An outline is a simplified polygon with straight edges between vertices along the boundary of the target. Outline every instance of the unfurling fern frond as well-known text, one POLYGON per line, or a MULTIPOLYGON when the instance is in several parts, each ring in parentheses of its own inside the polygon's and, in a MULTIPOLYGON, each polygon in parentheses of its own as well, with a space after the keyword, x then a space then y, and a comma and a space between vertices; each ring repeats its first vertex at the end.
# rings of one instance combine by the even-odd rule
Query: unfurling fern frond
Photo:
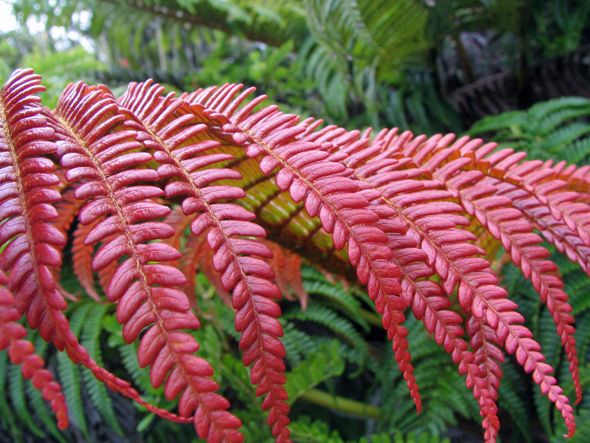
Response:
MULTIPOLYGON (((279 289, 320 294, 321 300, 304 311, 288 306, 285 346, 295 354, 287 361, 297 367, 325 337, 315 340, 294 328, 297 322, 310 321, 345 339, 343 359, 363 369, 363 365, 348 356, 353 352, 374 369, 378 360, 357 329, 381 322, 393 344, 393 355, 418 410, 423 406, 410 356, 404 310, 409 309, 457 365, 478 405, 487 442, 495 442, 499 431, 497 404, 505 350, 527 371, 563 417, 569 436, 575 432, 573 409, 538 344, 494 272, 499 268, 485 253, 502 245, 547 306, 565 350, 578 401, 582 392, 572 310, 586 308, 577 298, 570 303, 557 269, 535 231, 590 273, 590 197, 588 168, 524 160, 520 153, 454 135, 426 137, 386 129, 373 136, 370 131, 350 131, 281 113, 276 106, 261 106, 265 96, 249 99, 253 91, 234 84, 208 88, 176 98, 154 83, 133 84, 118 101, 105 86, 70 85, 63 93, 55 111, 42 108, 34 94, 43 88, 31 71, 19 71, 2 90, 0 106, 0 214, 1 263, 18 310, 41 335, 112 388, 172 422, 193 423, 199 436, 211 442, 242 441, 252 428, 250 423, 242 434, 240 420, 228 412, 229 402, 218 393, 211 364, 194 354, 200 348, 190 330, 200 327, 195 312, 214 300, 213 312, 200 312, 237 341, 276 440, 290 442, 289 417, 279 289), (162 386, 166 399, 179 399, 179 415, 147 403, 132 386, 101 367, 96 334, 89 333, 80 345, 63 312, 67 306, 58 279, 66 236, 73 236, 71 255, 75 274, 90 297, 98 298, 97 279, 107 299, 116 304, 116 318, 128 343, 138 342, 138 365, 149 366, 151 386, 162 386), (366 286, 379 318, 356 299, 325 288, 319 278, 301 287, 301 258, 366 286), (194 275, 198 268, 219 285, 235 312, 235 331, 228 327, 230 310, 220 301, 198 293, 194 275), (268 246, 266 235, 279 246, 268 246)), ((219 365, 221 344, 203 331, 204 353, 219 365)), ((454 404, 466 417, 477 413, 463 404, 468 397, 454 396, 454 404)), ((559 341, 540 340, 548 345, 549 362, 557 361, 559 341)), ((239 401, 255 397, 249 389, 237 389, 239 401)), ((247 375, 242 371, 231 379, 242 387, 247 375)), ((137 369, 129 360, 134 345, 126 350, 125 366, 137 369)), ((453 389, 462 379, 451 371, 453 389)))

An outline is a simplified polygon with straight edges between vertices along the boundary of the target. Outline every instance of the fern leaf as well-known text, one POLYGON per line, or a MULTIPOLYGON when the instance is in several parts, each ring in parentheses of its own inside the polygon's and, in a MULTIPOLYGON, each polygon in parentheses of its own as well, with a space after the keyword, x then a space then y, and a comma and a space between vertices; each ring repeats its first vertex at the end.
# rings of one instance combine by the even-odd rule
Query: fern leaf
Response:
POLYGON ((521 211, 512 206, 512 200, 505 196, 496 195, 497 186, 493 186, 493 180, 487 178, 479 171, 460 171, 465 162, 460 158, 448 163, 443 168, 438 168, 431 162, 428 167, 435 169, 434 176, 443 182, 460 200, 466 211, 477 218, 496 239, 500 240, 513 261, 522 271, 524 276, 531 280, 542 301, 546 303, 553 317, 557 330, 570 362, 570 370, 576 387, 577 401, 581 400, 582 391, 579 381, 579 361, 575 344, 572 308, 569 303, 567 294, 563 290, 564 284, 557 274, 557 266, 547 259, 551 254, 542 246, 542 239, 534 233, 534 228, 521 211))
POLYGON ((85 237, 93 226, 85 226, 80 224, 74 232, 74 238, 72 246, 72 259, 74 272, 78 280, 85 291, 92 299, 99 301, 100 297, 96 290, 94 282, 94 273, 92 269, 92 257, 94 250, 94 246, 84 244, 85 237))
POLYGON ((556 245, 560 251, 565 251, 572 260, 577 260, 584 270, 590 273, 588 258, 590 249, 588 245, 588 206, 581 198, 580 193, 567 190, 566 182, 553 178, 554 174, 551 170, 542 168, 542 161, 520 162, 525 154, 515 153, 508 148, 494 153, 495 144, 482 144, 480 140, 470 140, 465 137, 458 139, 453 143, 454 135, 443 137, 435 137, 430 143, 416 143, 404 150, 406 155, 412 155, 416 150, 420 150, 419 161, 426 162, 434 149, 435 155, 427 163, 439 167, 451 154, 472 160, 468 163, 495 181, 498 195, 503 195, 511 199, 514 206, 521 211, 541 232, 546 240, 556 245))
POLYGON ((279 339, 284 334, 277 318, 281 313, 280 308, 274 299, 280 298, 280 292, 272 281, 275 275, 265 259, 273 256, 265 244, 251 239, 265 237, 265 231, 251 221, 255 215, 232 203, 223 203, 244 196, 240 188, 228 185, 212 186, 213 181, 241 178, 233 170, 209 167, 232 157, 225 154, 208 154, 206 150, 219 145, 214 141, 202 141, 200 135, 205 128, 185 102, 168 97, 160 97, 163 87, 146 83, 131 86, 120 102, 138 117, 158 150, 154 158, 163 164, 159 169, 160 177, 180 179, 166 184, 166 198, 183 196, 182 207, 185 215, 192 216, 191 231, 196 236, 206 235, 212 251, 213 266, 221 275, 221 282, 224 289, 232 293, 232 303, 236 313, 236 329, 241 333, 240 344, 245 364, 252 365, 251 380, 257 387, 257 395, 264 396, 263 409, 269 409, 269 424, 277 441, 289 441, 287 394, 283 386, 285 382, 284 347, 279 339), (159 114, 164 107, 168 110, 165 119, 159 114))
MULTIPOLYGON (((85 389, 88 393, 91 401, 109 426, 118 436, 123 436, 123 431, 116 417, 116 414, 110 397, 104 385, 100 383, 88 370, 84 370, 82 374, 85 389)), ((99 340, 101 331, 102 321, 107 309, 107 305, 99 304, 91 307, 87 314, 82 327, 81 334, 81 341, 93 359, 95 359, 99 365, 103 364, 99 340)))
POLYGON ((335 340, 317 348, 313 353, 309 354, 305 360, 288 373, 286 388, 289 394, 289 401, 294 402, 303 394, 322 382, 331 377, 341 375, 345 366, 344 362, 339 355, 340 347, 339 342, 335 340))
MULTIPOLYGON (((408 155, 413 154, 421 145, 426 147, 415 156, 420 161, 425 158, 424 152, 429 152, 429 146, 422 137, 411 141, 407 139, 393 146, 376 149, 369 145, 346 143, 344 149, 339 149, 335 155, 348 156, 347 164, 355 164, 356 174, 376 186, 382 193, 382 199, 409 228, 421 240, 421 245, 444 283, 443 287, 449 294, 458 284, 460 301, 464 309, 469 310, 471 302, 476 316, 492 326, 494 330, 505 329, 498 335, 501 343, 509 338, 506 328, 512 328, 516 333, 512 337, 521 335, 523 339, 518 339, 511 345, 524 346, 520 352, 536 353, 539 345, 526 342, 531 333, 509 325, 516 319, 521 323, 523 318, 495 308, 502 305, 504 310, 514 308, 506 298, 506 291, 498 285, 497 280, 484 260, 474 257, 482 251, 467 242, 476 238, 458 230, 454 226, 470 224, 459 215, 450 219, 449 213, 461 214, 462 208, 447 201, 452 195, 443 189, 439 183, 425 180, 430 177, 426 170, 412 168, 413 160, 395 155, 399 150, 408 155), (470 260, 469 270, 458 271, 457 259, 470 260), (490 309, 498 317, 493 320, 482 313, 490 309), (445 204, 445 220, 435 217, 445 204), (437 200, 437 205, 428 206, 428 200, 437 200), (500 304, 495 298, 504 299, 500 304), (501 327, 498 322, 504 323, 501 327)), ((572 347, 573 329, 566 319, 559 318, 559 326, 566 335, 573 368, 577 368, 577 357, 575 353, 575 341, 572 347)), ((562 397, 556 402, 572 432, 574 426, 571 406, 562 402, 567 400, 557 385, 554 390, 562 397)), ((536 380, 545 391, 544 382, 537 381, 544 377, 550 385, 555 385, 555 380, 547 370, 548 366, 539 365, 538 370, 545 374, 536 380)), ((495 381, 487 384, 491 390, 489 396, 494 402, 497 397, 497 385, 500 376, 494 375, 495 381)), ((494 404, 490 418, 495 424, 487 430, 498 427, 494 404)), ((524 366, 529 358, 522 354, 519 362, 524 366)), ((565 294, 562 290, 557 298, 562 302, 565 294)), ((494 374, 494 363, 490 361, 492 368, 487 374, 494 374)), ((567 311, 557 310, 560 317, 567 311)))
POLYGON ((42 438, 44 433, 35 422, 34 418, 29 409, 26 401, 24 381, 22 374, 16 366, 9 367, 9 389, 10 399, 13 406, 18 417, 25 429, 38 438, 42 438))
MULTIPOLYGON (((242 441, 242 436, 237 429, 242 423, 227 411, 229 402, 214 392, 219 388, 211 378, 212 368, 205 360, 192 355, 198 348, 196 341, 181 329, 199 327, 198 319, 190 312, 187 296, 176 288, 186 282, 181 272, 164 263, 179 258, 178 251, 163 243, 147 243, 173 235, 172 228, 158 220, 171 212, 168 208, 151 200, 164 194, 161 189, 153 186, 140 186, 139 182, 158 179, 155 171, 139 167, 151 159, 151 154, 136 151, 142 145, 136 141, 137 133, 131 130, 113 97, 102 90, 79 84, 69 87, 60 98, 56 112, 57 117, 62 125, 62 136, 58 151, 63 166, 68 170, 66 177, 71 181, 87 179, 76 191, 76 197, 87 200, 80 213, 80 223, 87 224, 98 222, 85 238, 87 244, 102 243, 93 260, 93 269, 98 271, 126 257, 119 265, 106 292, 109 300, 117 302, 117 319, 124 324, 123 335, 128 342, 135 341, 144 328, 150 328, 143 336, 138 354, 141 365, 151 365, 151 382, 156 387, 166 381, 166 397, 173 398, 183 394, 179 406, 182 417, 187 417, 196 410, 193 420, 199 436, 213 440, 242 441), (84 97, 85 107, 78 109, 75 97, 84 97)), ((157 410, 158 414, 185 422, 166 411, 157 410)), ((128 388, 123 391, 136 400, 137 395, 128 388)))
POLYGON ((7 430, 9 435, 16 441, 22 441, 22 436, 20 436, 20 429, 16 426, 14 414, 9 405, 7 388, 9 388, 7 385, 9 381, 9 362, 7 352, 0 352, 0 426, 3 430, 7 430))
MULTIPOLYGON (((83 434, 85 438, 89 438, 88 429, 86 418, 84 411, 80 377, 80 368, 71 361, 66 354, 61 353, 57 355, 57 367, 60 380, 63 384, 64 388, 64 393, 71 411, 71 418, 72 422, 83 434)), ((70 318, 70 323, 73 333, 77 336, 79 336, 84 321, 88 313, 91 308, 91 304, 84 304, 75 309, 70 318)))
POLYGON ((396 360, 405 375, 410 392, 418 410, 422 407, 417 385, 414 379, 406 337, 407 333, 402 325, 404 318, 404 304, 399 295, 399 285, 396 280, 400 272, 389 260, 392 254, 387 245, 386 235, 373 224, 380 218, 369 208, 369 201, 359 195, 360 185, 348 177, 347 169, 341 164, 328 159, 329 154, 318 149, 320 144, 309 142, 298 142, 297 137, 306 129, 297 124, 297 117, 280 113, 275 107, 269 106, 253 114, 253 110, 265 97, 257 97, 238 109, 253 91, 249 89, 238 95, 239 87, 228 85, 217 90, 197 92, 186 97, 189 102, 201 104, 210 110, 212 118, 218 115, 225 118, 227 122, 221 127, 225 133, 232 136, 235 143, 243 146, 248 156, 257 160, 263 173, 274 174, 276 185, 283 191, 288 191, 294 202, 304 202, 305 209, 311 217, 319 217, 324 230, 331 235, 336 251, 348 246, 349 260, 356 269, 359 280, 368 286, 369 293, 383 319, 383 325, 394 342, 396 360))
MULTIPOLYGON (((10 361, 15 365, 21 365, 22 376, 26 379, 30 379, 34 387, 43 393, 44 399, 49 402, 56 416, 59 428, 64 430, 68 425, 68 414, 65 399, 60 386, 54 379, 52 374, 44 366, 44 360, 34 352, 34 345, 25 339, 27 332, 24 326, 16 322, 22 317, 16 308, 15 299, 5 286, 8 280, 5 274, 0 270, 0 350, 8 349, 10 361)), ((29 416, 18 386, 14 388, 13 394, 18 396, 16 406, 20 414, 24 414, 24 418, 29 416)), ((30 428, 36 433, 37 428, 27 419, 30 428)))
POLYGON ((15 295, 19 312, 26 313, 30 326, 39 328, 45 340, 51 340, 62 350, 70 330, 63 312, 67 304, 57 289, 53 270, 61 266, 61 255, 59 251, 65 243, 65 237, 50 223, 59 216, 52 204, 61 200, 60 193, 51 188, 59 183, 59 179, 52 172, 54 165, 47 155, 55 152, 56 146, 51 140, 55 132, 47 127, 38 98, 33 94, 44 89, 40 84, 40 78, 27 70, 15 72, 1 91, 0 116, 2 127, 0 135, 1 165, 6 172, 1 179, 6 191, 0 207, 5 222, 0 227, 0 244, 7 245, 2 251, 2 268, 9 273, 8 287, 15 295))

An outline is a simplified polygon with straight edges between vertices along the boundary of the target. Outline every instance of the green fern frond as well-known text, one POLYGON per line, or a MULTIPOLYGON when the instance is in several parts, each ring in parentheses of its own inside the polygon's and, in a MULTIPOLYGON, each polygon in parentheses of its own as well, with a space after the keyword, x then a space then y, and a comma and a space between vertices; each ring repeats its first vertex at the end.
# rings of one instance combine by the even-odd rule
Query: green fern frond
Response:
POLYGON ((365 437, 361 438, 357 443, 450 443, 449 438, 442 438, 437 435, 431 435, 427 433, 415 433, 411 432, 405 435, 397 433, 392 436, 388 434, 379 434, 373 435, 369 438, 365 437))
POLYGON ((469 135, 493 135, 494 140, 505 146, 526 151, 531 157, 545 160, 551 157, 557 157, 570 163, 586 163, 590 158, 590 127, 590 99, 579 97, 565 97, 538 103, 524 111, 513 111, 486 117, 474 124, 469 131, 469 135))
POLYGON ((309 417, 303 417, 298 420, 291 423, 292 434, 294 441, 302 443, 344 443, 344 441, 336 431, 330 429, 326 423, 318 420, 313 422, 309 417))
POLYGON ((287 374, 287 378, 286 389, 289 395, 289 401, 293 403, 306 392, 328 379, 332 377, 341 375, 343 373, 345 366, 344 360, 339 355, 341 345, 336 339, 319 347, 304 360, 301 364, 297 366, 287 374))
POLYGON ((321 325, 336 335, 345 339, 350 344, 366 353, 368 351, 366 342, 350 321, 327 307, 312 303, 305 311, 297 310, 292 310, 285 313, 283 317, 286 320, 295 320, 311 322, 321 325))
POLYGON ((39 438, 43 438, 45 434, 36 423, 34 418, 27 404, 25 389, 25 381, 22 376, 21 369, 17 366, 11 365, 8 370, 9 395, 11 404, 19 420, 26 429, 29 432, 39 438))
POLYGON ((532 441, 530 425, 530 420, 529 407, 523 398, 527 396, 526 389, 523 389, 526 385, 522 376, 518 372, 514 364, 504 364, 503 371, 504 376, 499 391, 499 406, 509 414, 520 436, 528 443, 532 441))
POLYGON ((358 323, 366 331, 370 328, 365 319, 357 314, 363 310, 358 299, 354 297, 351 293, 345 290, 341 285, 329 283, 320 272, 313 268, 305 265, 302 269, 303 286, 307 294, 311 296, 315 303, 321 299, 325 299, 329 303, 331 307, 345 314, 351 319, 358 323))
POLYGON ((7 353, 5 352, 0 352, 0 429, 18 442, 22 441, 22 434, 19 426, 17 426, 15 417, 12 410, 9 405, 8 393, 7 389, 9 382, 9 370, 10 366, 7 353))
MULTIPOLYGON (((82 372, 82 377, 85 389, 88 393, 93 404, 110 427, 119 435, 124 434, 118 421, 116 415, 111 398, 108 393, 106 387, 95 378, 90 371, 84 368, 82 372)), ((102 330, 102 321, 108 309, 108 305, 93 304, 90 309, 85 319, 82 329, 81 342, 87 349, 91 357, 101 365, 103 365, 103 360, 100 341, 100 337, 102 330)))

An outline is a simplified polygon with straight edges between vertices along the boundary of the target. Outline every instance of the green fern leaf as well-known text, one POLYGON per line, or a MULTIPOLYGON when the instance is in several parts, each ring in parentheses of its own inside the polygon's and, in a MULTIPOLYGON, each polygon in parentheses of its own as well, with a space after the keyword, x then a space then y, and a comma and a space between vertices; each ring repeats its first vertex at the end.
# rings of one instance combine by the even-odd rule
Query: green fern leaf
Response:
MULTIPOLYGON (((82 374, 84 386, 88 393, 93 404, 107 423, 117 434, 122 436, 124 434, 116 417, 111 398, 109 396, 106 387, 95 378, 90 371, 84 368, 82 374)), ((102 321, 109 307, 105 305, 92 305, 92 306, 83 325, 81 343, 85 346, 92 358, 94 358, 102 366, 103 361, 99 338, 102 330, 102 321)))
POLYGON ((319 347, 300 364, 287 374, 287 378, 286 389, 289 395, 289 401, 293 403, 306 392, 326 380, 332 377, 341 375, 345 367, 344 360, 339 356, 340 346, 338 340, 333 340, 329 343, 319 347))

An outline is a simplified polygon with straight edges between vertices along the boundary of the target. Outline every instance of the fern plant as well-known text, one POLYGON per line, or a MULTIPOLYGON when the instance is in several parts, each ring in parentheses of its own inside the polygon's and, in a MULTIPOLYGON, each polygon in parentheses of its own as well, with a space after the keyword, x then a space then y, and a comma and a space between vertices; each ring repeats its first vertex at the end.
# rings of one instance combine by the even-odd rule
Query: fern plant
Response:
MULTIPOLYGON (((209 248, 209 270, 227 294, 235 315, 235 326, 242 355, 276 441, 290 441, 288 395, 279 290, 265 236, 297 254, 364 285, 393 346, 393 354, 417 410, 422 409, 422 399, 411 362, 405 316, 409 309, 451 357, 478 404, 486 441, 495 441, 499 427, 497 404, 504 353, 512 354, 562 416, 569 437, 575 434, 574 410, 534 337, 500 283, 474 232, 485 230, 503 246, 547 306, 566 354, 577 402, 582 394, 572 309, 557 269, 537 232, 588 273, 590 244, 589 178, 585 169, 570 167, 568 176, 510 149, 496 150, 496 145, 453 135, 426 137, 386 129, 372 138, 370 131, 350 131, 280 112, 276 106, 261 106, 265 96, 250 98, 253 90, 229 84, 174 96, 150 81, 133 85, 118 99, 104 86, 68 85, 53 111, 41 106, 37 94, 43 90, 40 77, 29 70, 19 70, 8 81, 0 93, 0 160, 2 164, 0 214, 1 268, 7 275, 5 304, 8 314, 1 316, 3 345, 20 350, 9 354, 53 403, 61 427, 66 425, 64 396, 37 359, 28 345, 21 344, 23 328, 13 326, 18 314, 45 339, 109 387, 169 421, 194 424, 198 436, 211 442, 243 442, 242 422, 229 411, 230 402, 218 393, 212 365, 197 353, 200 346, 191 330, 200 328, 194 296, 185 290, 194 278, 194 266, 179 266, 180 262, 202 261, 202 252, 209 248), (64 251, 70 231, 74 270, 83 286, 91 289, 98 282, 108 302, 116 306, 115 316, 126 342, 137 343, 137 364, 149 368, 150 384, 162 388, 167 400, 179 399, 176 414, 146 399, 129 383, 103 367, 92 347, 92 338, 80 341, 64 313, 72 296, 59 283, 64 251), (193 256, 185 257, 177 248, 187 230, 193 256), (456 299, 459 312, 449 309, 456 299)), ((341 331, 354 343, 354 333, 340 325, 341 331)), ((316 308, 315 321, 330 316, 316 308)))
POLYGON ((565 97, 535 104, 526 111, 513 111, 494 116, 486 117, 475 124, 470 130, 470 135, 483 135, 492 134, 495 140, 502 143, 527 152, 531 157, 549 161, 557 157, 569 163, 587 164, 590 158, 590 100, 582 97, 565 97))

